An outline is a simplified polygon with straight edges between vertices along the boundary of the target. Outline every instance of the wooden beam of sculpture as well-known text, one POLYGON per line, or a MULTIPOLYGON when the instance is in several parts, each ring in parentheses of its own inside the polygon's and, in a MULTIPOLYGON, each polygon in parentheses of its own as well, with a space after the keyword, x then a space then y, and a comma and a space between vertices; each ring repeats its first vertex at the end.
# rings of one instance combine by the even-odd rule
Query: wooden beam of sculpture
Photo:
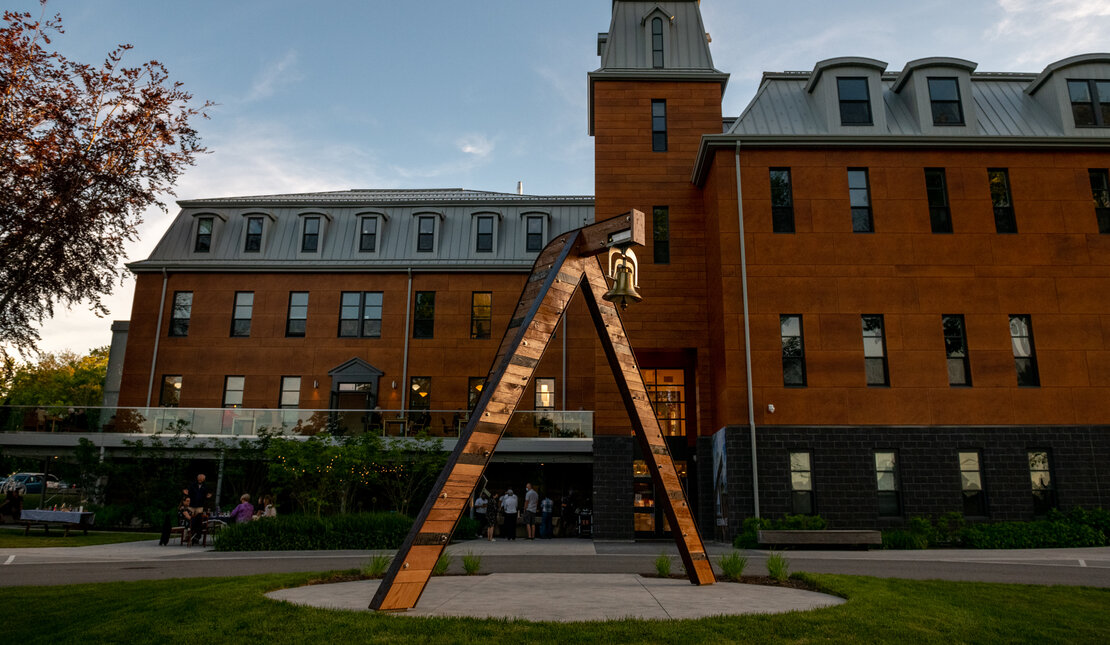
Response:
MULTIPOLYGON (((630 230, 632 243, 644 243, 644 215, 636 210, 557 237, 541 252, 527 281, 501 343, 476 407, 456 446, 369 606, 377 610, 402 610, 414 607, 493 453, 564 312, 585 273, 592 275, 588 303, 593 311, 601 301, 606 312, 593 316, 607 353, 631 351, 615 309, 600 299, 603 292, 591 283, 599 278, 602 291, 605 284, 596 255, 605 251, 610 235, 630 230), (615 342, 608 327, 614 318, 618 335, 615 342)), ((656 485, 667 492, 662 501, 671 527, 683 527, 673 531, 692 583, 709 584, 714 579, 681 488, 633 358, 630 364, 635 376, 631 391, 625 366, 609 358, 623 396, 626 391, 638 392, 648 416, 640 412, 636 398, 624 397, 656 485), (656 463, 658 459, 666 464, 661 468, 656 463)))

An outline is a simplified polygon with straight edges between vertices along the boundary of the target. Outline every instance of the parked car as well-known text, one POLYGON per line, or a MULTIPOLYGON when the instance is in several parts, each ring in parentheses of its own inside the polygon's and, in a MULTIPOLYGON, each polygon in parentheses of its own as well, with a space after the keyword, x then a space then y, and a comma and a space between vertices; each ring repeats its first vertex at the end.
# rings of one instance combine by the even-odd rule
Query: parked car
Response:
POLYGON ((47 489, 65 488, 69 485, 62 481, 56 476, 52 474, 34 473, 16 473, 7 478, 1 486, 5 489, 14 486, 18 486, 23 488, 25 494, 39 494, 43 492, 43 483, 45 479, 47 489))

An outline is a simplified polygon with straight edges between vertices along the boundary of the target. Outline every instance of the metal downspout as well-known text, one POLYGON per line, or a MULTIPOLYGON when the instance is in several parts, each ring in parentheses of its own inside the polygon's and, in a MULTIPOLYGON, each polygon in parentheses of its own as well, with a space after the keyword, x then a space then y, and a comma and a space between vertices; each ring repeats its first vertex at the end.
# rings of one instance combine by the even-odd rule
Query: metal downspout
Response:
POLYGON ((168 275, 165 268, 162 269, 163 279, 160 303, 155 334, 148 386, 148 390, 146 398, 146 407, 150 407, 158 352, 162 321, 164 312, 165 298, 167 289, 168 275))
POLYGON ((405 339, 403 349, 402 381, 401 386, 402 391, 401 410, 408 410, 407 402, 409 395, 409 388, 407 382, 407 374, 409 347, 411 337, 410 322, 412 311, 412 284, 413 280, 411 267, 407 268, 408 276, 408 281, 406 301, 405 332, 405 339))
POLYGON ((569 321, 569 317, 564 314, 562 318, 562 373, 561 377, 562 387, 562 399, 561 410, 566 411, 567 375, 567 333, 569 321))
POLYGON ((740 246, 745 357, 745 365, 748 417, 751 453, 753 497, 753 511, 756 518, 760 518, 760 512, 756 430, 754 415, 754 403, 749 316, 748 288, 746 264, 746 251, 740 167, 740 145, 738 141, 734 150, 736 181, 736 191, 740 246))

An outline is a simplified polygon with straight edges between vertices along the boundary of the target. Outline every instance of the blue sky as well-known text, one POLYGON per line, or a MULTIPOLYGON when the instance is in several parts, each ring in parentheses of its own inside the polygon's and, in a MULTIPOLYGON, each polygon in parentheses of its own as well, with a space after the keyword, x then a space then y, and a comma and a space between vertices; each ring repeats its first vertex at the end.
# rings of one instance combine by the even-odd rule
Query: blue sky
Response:
MULTIPOLYGON (((512 192, 520 180, 529 194, 593 194, 592 139, 587 135, 586 73, 597 67, 596 33, 608 30, 611 0, 533 0, 302 2, 275 0, 193 0, 175 3, 146 0, 50 0, 47 13, 61 13, 67 31, 54 44, 70 58, 94 63, 118 43, 133 43, 132 61, 157 59, 199 99, 218 103, 197 127, 211 152, 181 178, 175 192, 180 199, 356 188, 414 188, 455 187, 512 192)), ((942 55, 976 60, 980 71, 1040 71, 1048 63, 1078 53, 1110 51, 1110 1, 1097 0, 926 0, 889 2, 784 0, 775 3, 703 0, 702 11, 717 68, 731 74, 723 114, 737 116, 755 92, 762 71, 809 70, 817 60, 846 55, 876 57, 898 71, 908 59, 942 55)), ((111 317, 103 320, 80 308, 60 313, 42 328, 42 350, 85 350, 110 343, 110 321, 129 318, 133 283, 129 280, 108 299, 111 317)), ((149 210, 129 260, 146 258, 177 211, 170 197, 168 214, 149 210)), ((41 12, 35 0, 8 0, 10 9, 41 12)))

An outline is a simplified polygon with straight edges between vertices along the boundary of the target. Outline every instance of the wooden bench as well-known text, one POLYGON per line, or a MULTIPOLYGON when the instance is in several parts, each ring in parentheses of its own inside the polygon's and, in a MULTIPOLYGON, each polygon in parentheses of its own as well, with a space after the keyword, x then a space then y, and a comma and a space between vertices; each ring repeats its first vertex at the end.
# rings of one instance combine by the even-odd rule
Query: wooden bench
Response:
POLYGON ((882 542, 881 532, 874 530, 761 530, 756 533, 759 544, 765 546, 796 547, 816 547, 869 548, 873 546, 881 546, 882 542))

